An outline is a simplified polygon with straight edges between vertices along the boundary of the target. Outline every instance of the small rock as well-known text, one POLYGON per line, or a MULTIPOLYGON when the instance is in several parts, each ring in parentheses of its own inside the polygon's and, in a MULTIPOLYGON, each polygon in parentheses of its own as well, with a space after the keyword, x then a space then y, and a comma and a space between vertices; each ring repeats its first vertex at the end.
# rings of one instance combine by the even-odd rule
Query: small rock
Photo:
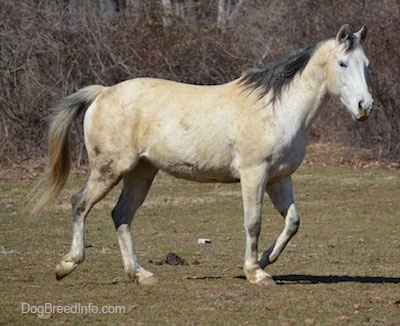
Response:
POLYGON ((212 240, 207 238, 199 238, 198 240, 198 244, 211 244, 212 242, 212 240))

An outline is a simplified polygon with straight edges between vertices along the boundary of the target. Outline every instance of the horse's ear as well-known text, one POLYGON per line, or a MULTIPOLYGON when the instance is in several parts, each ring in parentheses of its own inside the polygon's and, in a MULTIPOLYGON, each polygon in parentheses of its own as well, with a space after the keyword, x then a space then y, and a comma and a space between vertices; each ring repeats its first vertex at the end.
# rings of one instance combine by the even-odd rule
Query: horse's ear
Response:
POLYGON ((351 26, 348 24, 346 24, 342 26, 337 34, 336 39, 338 43, 343 43, 348 39, 352 32, 351 26))
POLYGON ((355 36, 359 39, 361 44, 364 43, 365 39, 366 39, 368 30, 366 26, 363 26, 356 34, 355 32, 355 36))

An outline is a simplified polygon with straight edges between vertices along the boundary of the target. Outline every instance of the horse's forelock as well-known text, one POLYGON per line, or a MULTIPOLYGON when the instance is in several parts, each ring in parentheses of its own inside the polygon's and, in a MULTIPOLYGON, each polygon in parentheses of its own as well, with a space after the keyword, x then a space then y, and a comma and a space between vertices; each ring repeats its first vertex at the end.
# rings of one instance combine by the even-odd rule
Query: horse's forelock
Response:
POLYGON ((357 40, 356 36, 352 33, 350 35, 349 33, 347 40, 345 42, 346 47, 345 51, 348 52, 349 52, 353 51, 356 45, 357 40))

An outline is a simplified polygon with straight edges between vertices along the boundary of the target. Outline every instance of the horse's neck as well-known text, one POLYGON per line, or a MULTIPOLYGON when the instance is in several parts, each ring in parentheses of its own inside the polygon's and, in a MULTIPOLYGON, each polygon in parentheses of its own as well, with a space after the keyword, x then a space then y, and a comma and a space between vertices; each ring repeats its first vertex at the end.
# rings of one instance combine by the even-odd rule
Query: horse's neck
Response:
POLYGON ((316 51, 310 59, 306 67, 292 82, 288 87, 286 92, 282 97, 279 110, 281 117, 290 123, 294 128, 308 130, 313 122, 318 116, 322 108, 322 105, 328 94, 326 79, 326 63, 329 49, 329 45, 322 44, 316 51))

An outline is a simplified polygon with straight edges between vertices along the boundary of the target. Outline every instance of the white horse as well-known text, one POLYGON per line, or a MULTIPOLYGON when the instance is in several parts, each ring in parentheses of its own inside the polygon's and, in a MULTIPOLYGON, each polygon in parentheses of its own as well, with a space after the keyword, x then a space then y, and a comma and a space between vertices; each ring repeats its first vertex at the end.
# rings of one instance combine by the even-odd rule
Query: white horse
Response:
POLYGON ((126 275, 130 279, 146 284, 157 282, 155 276, 140 265, 131 235, 131 222, 136 211, 142 204, 159 169, 177 177, 202 182, 241 183, 246 239, 244 262, 244 272, 247 279, 254 284, 274 284, 273 278, 263 270, 269 264, 274 263, 300 225, 293 195, 291 175, 301 163, 305 154, 308 134, 311 125, 320 112, 321 104, 329 93, 338 96, 356 120, 363 121, 370 115, 373 102, 367 83, 368 60, 362 48, 367 32, 366 26, 353 34, 348 24, 340 28, 335 38, 328 39, 293 54, 286 59, 263 70, 248 72, 232 82, 215 86, 198 86, 157 79, 141 78, 125 81, 110 87, 95 85, 84 88, 61 100, 53 116, 49 132, 49 167, 46 186, 33 211, 34 216, 58 196, 68 177, 70 166, 68 135, 71 123, 80 113, 84 112, 84 137, 91 170, 86 186, 72 197, 73 229, 71 249, 54 269, 58 280, 70 274, 85 258, 84 234, 85 220, 91 208, 122 180, 123 188, 119 200, 112 212, 126 275), (258 242, 261 225, 261 210, 265 190, 276 208, 285 220, 284 230, 270 248, 259 255, 258 242))

